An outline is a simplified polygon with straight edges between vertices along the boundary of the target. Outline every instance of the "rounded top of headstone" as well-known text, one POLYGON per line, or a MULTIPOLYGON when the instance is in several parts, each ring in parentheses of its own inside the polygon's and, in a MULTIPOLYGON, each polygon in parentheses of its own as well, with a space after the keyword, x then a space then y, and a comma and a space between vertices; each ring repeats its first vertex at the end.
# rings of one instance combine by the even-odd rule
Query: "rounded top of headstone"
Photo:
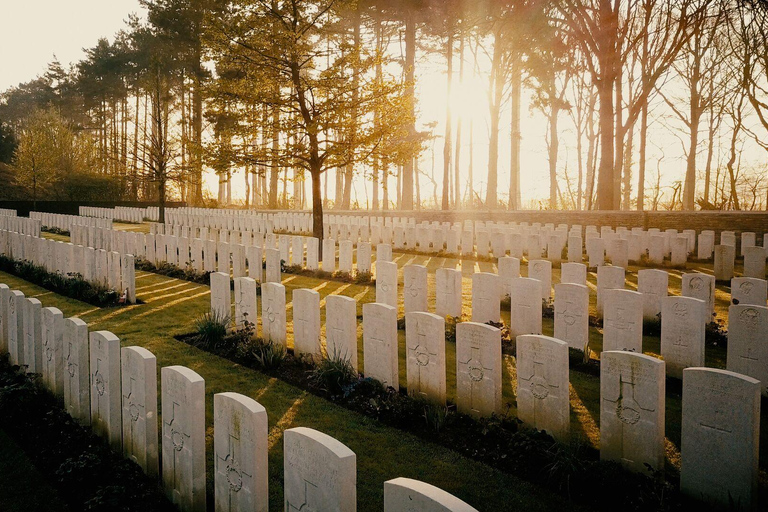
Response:
POLYGON ((403 505, 399 502, 406 501, 412 505, 414 510, 427 510, 432 511, 443 510, 447 512, 477 512, 477 510, 453 495, 439 488, 425 482, 408 478, 400 477, 384 482, 384 489, 385 511, 394 510, 396 506, 403 505))
POLYGON ((266 414, 266 409, 259 403, 255 400, 239 393, 232 392, 214 393, 214 403, 221 402, 230 402, 235 403, 253 413, 262 413, 266 414))
POLYGON ((172 366, 166 366, 161 369, 161 375, 172 375, 174 374, 184 378, 192 383, 197 382, 204 382, 204 380, 199 374, 187 367, 178 365, 172 366))
POLYGON ((141 358, 146 360, 149 359, 155 359, 154 354, 145 348, 138 346, 130 346, 128 347, 124 347, 120 350, 124 357, 128 353, 132 353, 141 358))
POLYGON ((306 427, 297 427, 288 429, 284 432, 285 442, 289 442, 293 438, 303 438, 311 440, 323 447, 339 459, 346 458, 356 458, 356 454, 345 445, 338 440, 322 432, 306 427))

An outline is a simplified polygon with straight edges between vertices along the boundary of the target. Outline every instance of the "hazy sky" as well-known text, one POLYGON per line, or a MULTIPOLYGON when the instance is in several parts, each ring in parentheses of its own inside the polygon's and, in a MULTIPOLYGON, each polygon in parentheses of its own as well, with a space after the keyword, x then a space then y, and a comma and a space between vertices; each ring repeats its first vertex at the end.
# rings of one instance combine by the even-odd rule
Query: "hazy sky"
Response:
POLYGON ((64 66, 79 61, 83 56, 83 48, 95 46, 100 37, 112 38, 115 33, 124 26, 129 14, 141 12, 138 0, 0 0, 0 90, 25 82, 43 73, 55 54, 64 66))

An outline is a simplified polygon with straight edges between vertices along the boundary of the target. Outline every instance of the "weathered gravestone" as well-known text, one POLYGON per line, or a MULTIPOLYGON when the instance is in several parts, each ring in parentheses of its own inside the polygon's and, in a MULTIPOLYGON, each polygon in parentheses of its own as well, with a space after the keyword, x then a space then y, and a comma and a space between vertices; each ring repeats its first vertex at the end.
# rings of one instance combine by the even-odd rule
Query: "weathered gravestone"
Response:
POLYGON ((647 355, 614 351, 603 351, 601 355, 600 459, 621 463, 624 468, 639 473, 647 474, 649 470, 660 471, 664 470, 665 452, 665 365, 663 361, 647 355))
POLYGON ((65 368, 64 381, 64 402, 67 412, 82 425, 91 425, 90 370, 90 359, 88 330, 85 322, 78 318, 67 318, 64 322, 64 364, 65 368))
POLYGON ((257 323, 258 316, 257 297, 257 285, 254 279, 246 277, 239 277, 234 279, 235 320, 235 328, 239 330, 246 328, 246 322, 251 324, 254 329, 257 323))
POLYGON ((133 346, 121 348, 122 412, 123 454, 135 462, 151 477, 159 477, 158 421, 157 408, 157 382, 156 357, 144 347, 133 346))
POLYGON ((612 289, 603 291, 605 298, 603 325, 603 351, 627 351, 642 353, 643 318, 643 297, 641 293, 629 290, 612 289))
POLYGON ((384 512, 404 512, 408 511, 429 512, 477 512, 477 510, 461 500, 441 489, 421 481, 401 477, 384 482, 384 512))
POLYGON ((284 434, 284 508, 286 512, 311 511, 355 512, 357 503, 356 490, 356 455, 347 447, 334 438, 313 429, 302 427, 287 429, 284 434))
POLYGON ((662 301, 661 346, 661 354, 666 363, 667 375, 680 379, 684 368, 704 366, 705 324, 703 319, 706 315, 706 304, 698 299, 687 297, 665 297, 662 301))
POLYGON ((295 289, 292 296, 293 313, 294 353, 296 357, 307 357, 318 360, 321 353, 320 332, 321 328, 320 315, 320 293, 310 289, 295 289))
POLYGON ((427 270, 425 266, 419 265, 406 265, 403 270, 404 288, 403 286, 404 308, 405 313, 420 311, 424 312, 428 311, 427 280, 427 270))
POLYGON ((95 433, 108 441, 113 450, 119 451, 122 449, 122 421, 120 340, 112 333, 108 331, 90 332, 90 386, 91 408, 91 426, 95 433))
POLYGON ((725 370, 705 368, 689 368, 684 370, 683 379, 680 488, 682 493, 719 508, 734 510, 756 510, 758 495, 758 456, 760 409, 760 383, 755 379, 725 370))
POLYGON ((479 417, 502 413, 502 374, 501 333, 500 329, 479 322, 459 322, 456 326, 456 369, 457 404, 459 412, 479 417))
POLYGON ((205 421, 205 380, 191 369, 181 366, 169 366, 161 368, 162 406, 162 482, 169 500, 184 512, 206 512, 205 421))
POLYGON ((462 313, 462 280, 461 271, 451 268, 438 268, 435 275, 436 293, 435 299, 436 307, 436 314, 443 317, 447 316, 460 317, 462 313))
POLYGON ((268 508, 268 430, 267 412, 263 406, 251 398, 237 393, 226 392, 214 394, 214 494, 216 511, 245 511, 266 512, 268 508))
POLYGON ((565 342, 550 337, 538 335, 523 335, 517 337, 517 393, 518 417, 524 423, 539 430, 545 430, 555 438, 562 441, 568 438, 570 425, 569 404, 568 346, 565 342))
POLYGON ((9 358, 12 365, 18 365, 23 364, 24 358, 24 314, 26 309, 25 304, 25 296, 20 290, 11 290, 8 299, 8 346, 9 358))
POLYGON ((0 283, 0 353, 4 354, 8 352, 8 329, 9 325, 8 308, 8 302, 10 294, 10 290, 9 286, 3 283, 0 283))
POLYGON ((265 249, 266 269, 266 282, 276 283, 280 283, 282 279, 281 276, 281 264, 280 251, 272 248, 265 249))
POLYGON ((707 307, 705 322, 709 322, 713 320, 715 299, 715 277, 710 275, 696 272, 697 273, 686 273, 682 275, 681 295, 685 297, 693 297, 704 301, 707 307))
POLYGON ((394 307, 398 307, 398 297, 397 274, 398 268, 396 263, 387 261, 376 261, 376 302, 387 304, 394 307))
POLYGON ((541 334, 542 330, 542 317, 541 282, 535 279, 527 278, 513 278, 511 286, 510 325, 510 335, 513 340, 518 336, 524 334, 541 334))
POLYGON ((551 300, 552 282, 552 265, 550 261, 542 260, 534 260, 528 262, 528 277, 540 281, 542 290, 542 300, 547 301, 551 300))
POLYGON ((637 276, 638 288, 638 292, 642 294, 642 316, 645 321, 659 320, 661 313, 661 300, 668 295, 668 287, 669 275, 666 271, 654 269, 644 269, 638 271, 637 276))
POLYGON ((210 274, 211 300, 211 310, 215 318, 223 322, 229 327, 231 323, 231 298, 230 277, 228 273, 220 272, 215 272, 210 274))
POLYGON ((602 266, 598 268, 597 275, 596 308, 598 317, 602 317, 603 313, 604 291, 608 289, 623 289, 625 285, 625 269, 620 267, 610 266, 602 266))
POLYGON ((563 341, 571 348, 585 351, 587 346, 589 338, 589 290, 586 285, 570 283, 555 284, 554 319, 554 337, 563 341))
POLYGON ((743 247, 742 249, 744 257, 744 277, 748 277, 761 279, 765 279, 766 275, 766 248, 762 247, 750 246, 752 247, 743 247))
POLYGON ((446 397, 446 385, 445 322, 444 318, 427 312, 411 312, 406 314, 406 352, 407 386, 409 395, 421 397, 439 404, 444 404, 446 397))
POLYGON ((740 278, 733 278, 731 281, 731 304, 748 304, 761 306, 765 306, 768 299, 768 283, 762 279, 744 277, 740 278))
POLYGON ((42 370, 43 380, 46 385, 53 393, 59 397, 63 397, 64 391, 64 318, 62 313, 59 309, 52 307, 47 307, 42 310, 42 370))
POLYGON ((42 339, 42 304, 37 298, 26 298, 24 305, 25 310, 23 324, 24 329, 23 336, 23 356, 20 363, 26 367, 26 371, 30 373, 41 373, 43 368, 42 339))
POLYGON ((520 261, 518 258, 510 256, 503 256, 498 259, 498 270, 502 288, 502 298, 511 296, 511 279, 520 277, 520 261))
POLYGON ((493 273, 479 272, 472 275, 472 322, 485 323, 490 322, 499 323, 500 319, 501 282, 499 276, 493 273))
POLYGON ((364 364, 365 376, 373 378, 381 382, 385 386, 399 390, 398 347, 397 324, 397 309, 390 305, 378 303, 365 303, 363 307, 363 334, 364 364))
POLYGON ((563 263, 561 267, 561 283, 569 283, 583 285, 587 285, 587 266, 581 263, 569 262, 567 263, 563 263))
POLYGON ((761 391, 764 396, 768 396, 768 342, 768 310, 765 306, 745 305, 731 305, 729 309, 729 315, 727 357, 727 370, 760 380, 761 385, 761 391))
POLYGON ((328 295, 326 299, 326 347, 327 357, 335 359, 340 358, 348 361, 357 372, 358 364, 357 328, 356 312, 357 302, 352 298, 340 295, 328 295))
POLYGON ((262 285, 262 329, 264 341, 273 342, 285 346, 287 341, 286 322, 286 305, 285 288, 282 284, 271 282, 267 282, 262 285))
POLYGON ((730 281, 734 274, 735 251, 735 247, 731 245, 716 245, 714 253, 714 273, 716 281, 730 281))

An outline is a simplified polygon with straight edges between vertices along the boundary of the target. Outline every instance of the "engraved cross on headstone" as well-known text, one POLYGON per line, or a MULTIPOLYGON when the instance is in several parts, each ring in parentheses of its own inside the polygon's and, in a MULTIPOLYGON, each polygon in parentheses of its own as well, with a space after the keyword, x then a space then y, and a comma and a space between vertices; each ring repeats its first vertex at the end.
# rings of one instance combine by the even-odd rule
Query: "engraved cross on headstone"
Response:
POLYGON ((479 392, 484 381, 490 380, 490 375, 486 372, 491 372, 493 368, 485 366, 482 360, 481 353, 481 348, 478 346, 471 346, 471 355, 464 361, 459 361, 460 365, 460 372, 469 378, 470 388, 470 406, 472 410, 479 412, 479 408, 475 407, 476 392, 479 392))
POLYGON ((174 497, 179 497, 178 491, 179 485, 178 479, 179 475, 177 468, 183 464, 182 458, 182 451, 185 451, 185 440, 189 439, 190 435, 184 431, 184 425, 179 425, 180 421, 177 421, 176 414, 177 406, 181 410, 181 405, 173 400, 171 418, 163 420, 164 424, 164 437, 169 439, 173 448, 172 458, 173 464, 172 472, 173 478, 174 497))
POLYGON ((240 461, 237 459, 236 454, 239 450, 241 441, 239 437, 229 433, 228 448, 225 456, 223 457, 218 453, 216 454, 217 462, 217 473, 227 480, 229 489, 228 496, 230 510, 234 510, 238 507, 232 502, 236 500, 237 494, 245 487, 247 493, 251 490, 252 485, 244 485, 244 477, 252 481, 253 476, 242 469, 240 461))
POLYGON ((304 479, 304 491, 303 502, 297 505, 287 500, 287 512, 320 512, 319 508, 315 508, 317 504, 317 500, 315 499, 318 489, 316 485, 304 479))

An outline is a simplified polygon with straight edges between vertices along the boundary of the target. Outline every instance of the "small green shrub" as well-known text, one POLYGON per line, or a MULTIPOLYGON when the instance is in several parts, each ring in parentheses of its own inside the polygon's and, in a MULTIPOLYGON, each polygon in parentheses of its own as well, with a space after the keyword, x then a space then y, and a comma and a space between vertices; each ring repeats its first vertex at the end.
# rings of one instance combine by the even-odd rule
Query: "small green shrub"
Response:
POLYGON ((358 375, 347 356, 337 353, 335 349, 334 352, 322 358, 312 373, 311 380, 314 385, 332 395, 337 395, 344 394, 346 389, 358 380, 358 375))
POLYGON ((241 353, 245 359, 253 363, 260 369, 267 371, 273 371, 278 369, 284 362, 287 356, 287 350, 283 345, 271 341, 267 342, 259 338, 252 339, 242 345, 241 353))
POLYGON ((195 321, 195 336, 193 344, 204 350, 210 351, 218 353, 224 348, 227 335, 227 328, 230 322, 229 316, 223 315, 217 311, 214 310, 207 312, 195 321))

